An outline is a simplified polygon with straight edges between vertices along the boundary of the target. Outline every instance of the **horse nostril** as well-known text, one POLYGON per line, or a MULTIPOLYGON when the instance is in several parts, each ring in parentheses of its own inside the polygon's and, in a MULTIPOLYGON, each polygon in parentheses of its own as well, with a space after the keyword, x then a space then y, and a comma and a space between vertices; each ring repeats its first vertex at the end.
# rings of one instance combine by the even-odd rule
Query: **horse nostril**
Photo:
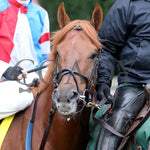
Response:
POLYGON ((58 97, 57 102, 60 102, 60 99, 58 97))
POLYGON ((73 100, 73 99, 77 100, 79 97, 79 93, 76 91, 71 91, 69 94, 68 98, 70 99, 68 100, 73 100))
POLYGON ((52 96, 53 100, 58 100, 59 98, 58 94, 58 90, 56 88, 53 92, 52 96))
POLYGON ((67 102, 70 103, 70 99, 67 99, 67 102))

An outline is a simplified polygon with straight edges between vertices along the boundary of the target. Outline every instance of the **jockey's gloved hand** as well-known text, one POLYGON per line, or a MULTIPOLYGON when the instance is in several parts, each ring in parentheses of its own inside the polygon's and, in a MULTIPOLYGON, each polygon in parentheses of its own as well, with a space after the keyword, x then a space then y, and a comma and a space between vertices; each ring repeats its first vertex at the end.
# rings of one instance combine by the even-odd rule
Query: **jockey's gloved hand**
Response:
POLYGON ((22 68, 18 66, 13 66, 15 67, 10 67, 3 73, 3 77, 4 76, 6 80, 18 80, 18 76, 21 74, 23 69, 22 68))
POLYGON ((96 88, 95 101, 100 101, 105 98, 107 99, 107 100, 106 104, 114 102, 113 101, 113 97, 110 93, 110 86, 106 83, 100 83, 96 85, 96 88))

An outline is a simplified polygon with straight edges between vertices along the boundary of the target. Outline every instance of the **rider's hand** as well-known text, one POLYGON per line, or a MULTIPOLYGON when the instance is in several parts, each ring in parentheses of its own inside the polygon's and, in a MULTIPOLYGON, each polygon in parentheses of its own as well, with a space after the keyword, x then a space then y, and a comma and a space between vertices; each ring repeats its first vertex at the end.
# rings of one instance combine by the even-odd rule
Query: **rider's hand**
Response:
POLYGON ((3 77, 4 76, 6 80, 16 80, 20 79, 18 80, 22 79, 22 75, 19 74, 23 74, 22 73, 26 75, 27 73, 25 71, 24 72, 22 68, 18 66, 13 66, 15 67, 10 67, 3 73, 3 77))
POLYGON ((96 101, 100 101, 104 98, 108 99, 107 100, 107 103, 112 103, 113 101, 113 97, 110 93, 110 86, 106 83, 99 83, 96 87, 96 92, 95 99, 96 101))

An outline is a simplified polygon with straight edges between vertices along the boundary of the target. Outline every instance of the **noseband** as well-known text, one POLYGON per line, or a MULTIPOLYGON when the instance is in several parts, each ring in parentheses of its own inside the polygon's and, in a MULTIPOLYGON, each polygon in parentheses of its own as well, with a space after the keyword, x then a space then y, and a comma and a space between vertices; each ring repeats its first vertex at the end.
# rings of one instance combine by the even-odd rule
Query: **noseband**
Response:
POLYGON ((82 98, 85 97, 85 101, 88 102, 89 102, 91 98, 89 98, 90 96, 90 94, 92 90, 96 83, 97 79, 97 73, 98 63, 99 61, 98 56, 94 62, 94 66, 89 76, 90 77, 88 77, 84 75, 79 72, 77 72, 69 68, 61 69, 58 73, 58 61, 59 55, 57 54, 56 60, 56 64, 54 73, 53 78, 54 87, 57 88, 59 85, 62 79, 65 75, 70 74, 73 78, 75 82, 78 94, 79 92, 79 86, 76 76, 79 76, 83 78, 86 82, 86 88, 83 94, 84 95, 81 95, 82 98))

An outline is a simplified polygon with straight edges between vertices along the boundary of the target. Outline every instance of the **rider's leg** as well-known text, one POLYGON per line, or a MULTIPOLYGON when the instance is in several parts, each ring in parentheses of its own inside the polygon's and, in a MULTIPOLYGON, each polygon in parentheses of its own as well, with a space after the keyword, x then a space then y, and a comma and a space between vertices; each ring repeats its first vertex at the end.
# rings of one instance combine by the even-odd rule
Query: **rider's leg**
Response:
POLYGON ((0 119, 1 119, 16 113, 22 110, 23 110, 31 104, 34 98, 33 99, 33 95, 30 89, 26 86, 17 82, 18 81, 5 81, 1 83, 0 84, 0 115, 0 119))
MULTIPOLYGON (((144 105, 145 99, 144 95, 144 91, 143 87, 124 87, 126 86, 118 88, 115 94, 115 103, 112 110, 112 116, 109 117, 106 122, 120 133, 125 134, 131 125, 133 121, 133 120, 139 112, 144 105)), ((122 138, 116 136, 111 133, 105 129, 104 132, 102 141, 99 150, 116 150, 122 138)))

